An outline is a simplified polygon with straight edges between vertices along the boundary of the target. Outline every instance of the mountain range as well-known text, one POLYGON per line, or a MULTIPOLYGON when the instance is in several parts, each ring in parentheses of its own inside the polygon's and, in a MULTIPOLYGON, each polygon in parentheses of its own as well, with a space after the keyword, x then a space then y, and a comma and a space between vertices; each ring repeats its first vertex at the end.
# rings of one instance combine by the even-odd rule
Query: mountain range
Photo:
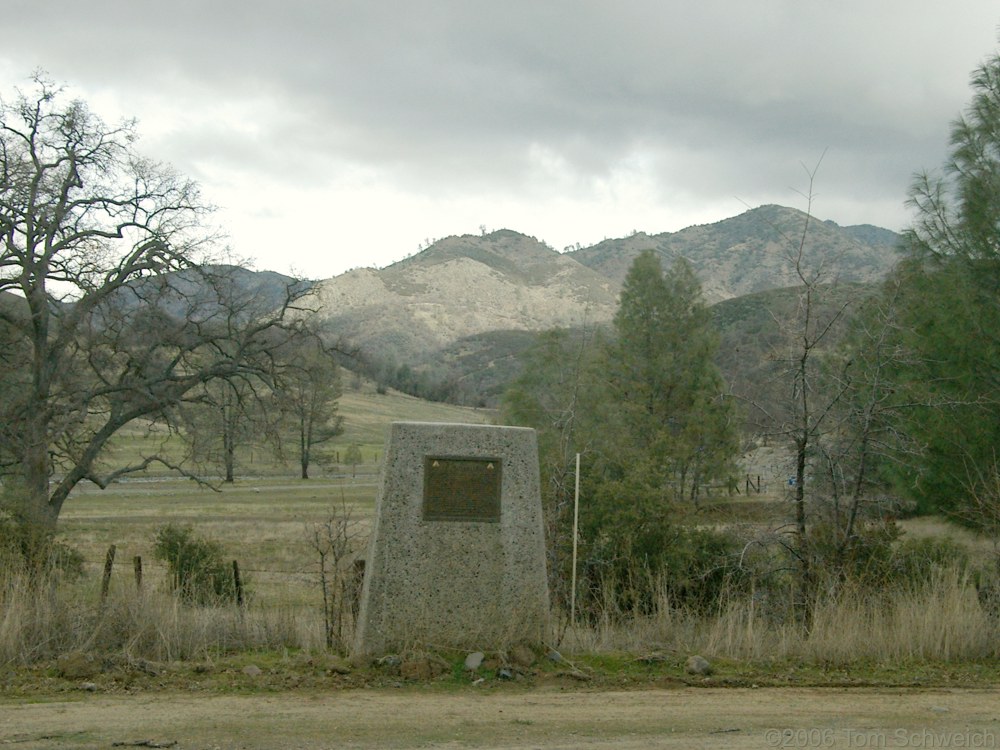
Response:
POLYGON ((802 248, 803 271, 824 281, 871 283, 883 279, 897 261, 899 234, 869 225, 842 227, 830 221, 819 221, 796 209, 767 205, 716 223, 653 235, 639 233, 560 253, 537 239, 506 229, 480 235, 454 236, 439 240, 417 254, 382 269, 362 268, 316 283, 317 305, 329 331, 381 360, 428 368, 439 367, 458 343, 496 332, 524 332, 607 323, 613 317, 624 278, 635 256, 647 249, 659 255, 665 268, 681 256, 691 264, 702 284, 705 298, 709 304, 797 284, 794 258, 802 248))
MULTIPOLYGON (((559 252, 535 238, 508 229, 443 238, 414 255, 382 269, 360 268, 326 280, 302 281, 271 272, 224 266, 177 272, 165 288, 156 277, 138 279, 120 290, 119 301, 127 311, 155 301, 173 315, 211 314, 220 294, 233 296, 246 316, 279 307, 290 284, 313 292, 309 303, 328 337, 353 354, 343 361, 346 367, 413 395, 474 405, 491 405, 519 370, 518 355, 533 343, 538 332, 554 328, 598 328, 612 321, 624 280, 634 259, 646 249, 659 255, 665 269, 680 257, 690 263, 702 285, 704 297, 712 306, 724 349, 719 360, 727 379, 753 377, 755 363, 766 359, 776 312, 787 315, 796 302, 789 290, 801 283, 800 276, 848 290, 875 284, 886 277, 899 258, 900 236, 890 230, 868 225, 843 227, 831 221, 820 221, 798 210, 769 204, 716 223, 652 235, 641 232, 559 252)), ((23 299, 3 293, 0 308, 10 312, 23 306, 23 299)))

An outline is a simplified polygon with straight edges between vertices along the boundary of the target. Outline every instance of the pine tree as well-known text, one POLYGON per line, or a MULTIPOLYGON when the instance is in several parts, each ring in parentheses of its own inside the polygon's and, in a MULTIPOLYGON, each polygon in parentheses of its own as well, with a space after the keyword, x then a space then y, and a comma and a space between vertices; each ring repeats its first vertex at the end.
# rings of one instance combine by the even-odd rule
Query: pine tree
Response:
POLYGON ((700 285, 687 261, 679 258, 665 275, 658 257, 649 250, 636 258, 624 282, 619 308, 613 321, 616 338, 607 346, 606 369, 607 399, 603 405, 609 440, 608 450, 616 454, 621 473, 638 472, 646 477, 644 483, 657 488, 669 499, 696 498, 700 487, 707 482, 729 477, 739 444, 731 404, 724 396, 723 381, 714 362, 717 340, 708 309, 703 302, 700 285))
POLYGON ((900 463, 895 469, 898 487, 915 498, 924 510, 944 509, 961 514, 983 483, 990 485, 998 469, 996 447, 1000 442, 1000 292, 1000 55, 994 55, 972 75, 973 98, 968 108, 952 127, 951 155, 941 174, 922 174, 911 189, 910 202, 918 217, 905 236, 910 258, 900 273, 903 286, 900 343, 912 356, 895 378, 906 385, 897 400, 910 405, 900 428, 923 450, 917 462, 900 463))

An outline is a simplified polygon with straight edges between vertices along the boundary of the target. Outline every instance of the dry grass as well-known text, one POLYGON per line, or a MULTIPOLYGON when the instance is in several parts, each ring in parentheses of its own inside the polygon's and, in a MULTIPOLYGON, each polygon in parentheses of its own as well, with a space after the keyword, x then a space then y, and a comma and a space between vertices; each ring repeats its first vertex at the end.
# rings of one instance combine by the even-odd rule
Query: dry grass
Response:
POLYGON ((376 488, 373 479, 261 480, 222 487, 221 493, 203 489, 186 479, 123 483, 102 491, 81 488, 68 502, 60 523, 60 539, 83 553, 85 575, 76 582, 53 578, 35 586, 17 570, 0 570, 0 663, 29 663, 74 650, 124 654, 130 658, 185 659, 235 651, 280 648, 323 649, 325 641, 318 558, 308 542, 308 527, 329 517, 335 508, 349 507, 363 522, 359 529, 363 537, 372 512, 376 488), (229 559, 237 559, 248 594, 247 606, 194 607, 182 604, 169 592, 167 568, 152 555, 156 530, 167 523, 191 524, 197 536, 221 542, 229 559), (116 550, 110 590, 104 607, 100 605, 100 588, 107 550, 113 544, 116 550), (134 558, 142 560, 142 589, 137 589, 134 574, 134 558))
POLYGON ((814 660, 820 659, 838 664, 864 659, 882 662, 897 661, 964 661, 1000 656, 999 630, 995 620, 991 622, 980 605, 975 586, 957 571, 947 570, 939 573, 930 583, 915 590, 902 590, 883 597, 858 592, 835 602, 827 602, 817 608, 815 627, 801 647, 802 657, 814 660))
POLYGON ((105 603, 101 606, 98 593, 87 586, 68 586, 55 579, 32 581, 8 570, 1 577, 4 581, 0 594, 0 664, 28 664, 73 652, 91 653, 99 656, 118 655, 130 660, 180 660, 203 659, 226 653, 286 647, 306 647, 322 644, 321 627, 299 616, 300 610, 287 607, 188 606, 162 588, 118 588, 110 593, 105 603))
POLYGON ((661 602, 657 615, 623 620, 608 618, 592 626, 570 629, 565 638, 566 645, 580 652, 624 651, 638 653, 661 651, 683 654, 697 653, 750 663, 793 661, 813 664, 847 666, 870 663, 955 662, 1000 658, 1000 621, 985 612, 972 581, 958 570, 942 570, 926 585, 875 594, 853 589, 815 605, 811 627, 769 617, 761 600, 751 597, 729 601, 711 616, 699 616, 672 608, 668 602, 661 602))
POLYGON ((220 542, 230 557, 238 561, 258 601, 289 601, 300 604, 312 603, 317 562, 307 542, 307 525, 327 519, 333 507, 347 505, 362 519, 370 519, 377 489, 374 479, 366 476, 355 481, 348 479, 316 479, 307 481, 286 479, 255 480, 222 487, 220 492, 203 489, 184 479, 117 484, 105 491, 84 489, 71 496, 60 522, 60 538, 83 553, 89 580, 100 578, 108 546, 116 545, 115 579, 132 577, 133 558, 141 556, 145 579, 155 584, 165 579, 166 571, 152 557, 156 529, 168 523, 192 525, 199 536, 220 542))
MULTIPOLYGON (((972 583, 955 571, 946 570, 928 585, 878 596, 853 591, 816 606, 811 629, 767 618, 754 598, 730 602, 713 616, 697 616, 665 606, 654 616, 579 625, 566 632, 559 647, 574 653, 626 652, 640 654, 658 651, 681 655, 694 653, 751 664, 790 662, 828 666, 975 661, 1000 658, 1000 623, 983 611, 972 583)), ((160 661, 210 659, 228 653, 288 648, 318 651, 325 647, 322 617, 318 606, 278 597, 241 608, 234 605, 196 607, 185 605, 161 586, 139 589, 120 582, 113 587, 105 605, 101 607, 96 585, 65 585, 53 580, 39 586, 9 572, 0 594, 0 664, 31 664, 72 650, 160 661)))
POLYGON ((991 539, 985 535, 969 528, 958 525, 936 516, 905 519, 898 522, 906 538, 919 539, 925 538, 948 539, 955 542, 968 550, 973 558, 988 559, 997 554, 997 541, 991 539))
MULTIPOLYGON (((181 480, 119 484, 106 491, 79 491, 68 503, 61 522, 61 539, 84 553, 85 577, 77 583, 55 580, 33 587, 14 571, 0 571, 0 663, 34 663, 74 649, 157 660, 205 658, 215 654, 262 649, 323 649, 325 638, 318 561, 308 542, 307 527, 328 518, 333 507, 347 508, 365 523, 370 521, 376 490, 372 476, 354 481, 343 479, 309 480, 272 479, 241 482, 215 493, 181 480), (151 557, 156 529, 167 522, 192 524, 197 534, 220 542, 241 567, 252 594, 247 606, 190 607, 182 604, 166 590, 166 570, 151 557), (116 564, 107 603, 100 605, 100 578, 109 544, 116 544, 116 564), (143 587, 137 591, 131 569, 135 556, 143 558, 143 587)), ((982 609, 973 581, 955 570, 942 570, 928 585, 878 594, 852 590, 816 605, 810 631, 774 615, 781 608, 761 596, 732 599, 710 616, 692 615, 660 600, 655 616, 626 618, 619 616, 552 634, 563 650, 694 653, 760 664, 789 660, 818 664, 964 661, 1000 657, 1000 620, 982 609)), ((983 540, 962 530, 930 521, 906 522, 907 536, 949 536, 977 552, 983 551, 983 540)))

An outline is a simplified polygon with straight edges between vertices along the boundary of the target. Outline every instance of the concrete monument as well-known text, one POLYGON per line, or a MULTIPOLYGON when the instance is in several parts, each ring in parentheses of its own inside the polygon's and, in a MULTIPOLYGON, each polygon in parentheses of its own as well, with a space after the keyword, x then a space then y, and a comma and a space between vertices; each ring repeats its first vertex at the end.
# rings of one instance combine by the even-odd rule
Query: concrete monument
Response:
POLYGON ((373 655, 410 647, 502 648, 517 642, 542 643, 549 611, 536 437, 534 429, 443 423, 397 422, 390 427, 366 568, 354 646, 355 655, 373 655))

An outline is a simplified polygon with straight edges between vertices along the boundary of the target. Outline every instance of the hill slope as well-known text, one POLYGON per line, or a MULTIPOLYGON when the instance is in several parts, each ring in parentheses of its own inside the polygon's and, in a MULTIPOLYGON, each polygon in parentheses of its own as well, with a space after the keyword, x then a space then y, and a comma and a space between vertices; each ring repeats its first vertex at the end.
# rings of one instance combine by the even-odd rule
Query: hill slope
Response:
MULTIPOLYGON (((678 257, 685 257, 695 269, 709 304, 797 283, 789 257, 796 250, 806 227, 807 215, 790 207, 764 206, 716 223, 657 235, 640 233, 562 254, 531 237, 507 229, 480 236, 467 235, 445 238, 407 259, 380 270, 362 268, 316 284, 318 305, 329 329, 342 340, 355 342, 370 360, 439 370, 454 365, 456 343, 498 331, 531 331, 607 323, 613 317, 622 282, 635 256, 649 248, 660 255, 666 268, 678 257)), ((825 281, 870 283, 884 277, 897 260, 895 233, 872 226, 842 228, 833 222, 810 219, 804 248, 812 272, 822 272, 825 281)), ((490 370, 490 356, 482 339, 475 342, 477 368, 490 370)))
MULTIPOLYGON (((518 353, 531 343, 532 333, 553 328, 592 327, 607 324, 614 316, 623 279, 637 254, 650 249, 660 256, 665 268, 682 256, 692 265, 702 284, 706 302, 717 303, 797 285, 792 257, 803 242, 806 273, 828 283, 870 284, 883 279, 896 262, 898 234, 874 226, 840 227, 835 222, 813 219, 800 211, 770 204, 713 224, 653 235, 639 233, 562 254, 534 238, 509 230, 444 238, 415 255, 383 269, 362 268, 313 284, 310 306, 316 309, 331 338, 362 356, 346 363, 386 385, 429 398, 476 404, 490 404, 516 371, 518 353)), ((267 272, 258 273, 222 266, 216 270, 241 295, 253 301, 250 311, 279 305, 290 278, 267 272)), ((181 291, 180 303, 196 299, 202 279, 179 272, 172 281, 181 291)), ((749 311, 753 306, 735 305, 725 315, 749 311)))
POLYGON ((665 268, 678 257, 684 257, 691 263, 702 284, 706 300, 711 303, 768 290, 792 286, 798 283, 788 256, 796 251, 805 232, 804 249, 812 270, 825 270, 827 281, 868 282, 883 279, 898 259, 896 248, 898 235, 888 230, 867 226, 846 228, 829 221, 808 220, 806 213, 793 209, 771 205, 750 210, 738 216, 708 225, 690 227, 677 232, 654 235, 639 233, 628 238, 609 240, 568 254, 620 286, 636 254, 650 248, 661 256, 665 268))
POLYGON ((408 361, 465 337, 496 330, 538 330, 579 325, 590 319, 609 320, 616 306, 618 289, 613 281, 529 237, 506 229, 480 237, 468 235, 443 239, 417 255, 380 270, 360 269, 317 283, 317 299, 328 326, 342 337, 360 342, 366 350, 408 361))

